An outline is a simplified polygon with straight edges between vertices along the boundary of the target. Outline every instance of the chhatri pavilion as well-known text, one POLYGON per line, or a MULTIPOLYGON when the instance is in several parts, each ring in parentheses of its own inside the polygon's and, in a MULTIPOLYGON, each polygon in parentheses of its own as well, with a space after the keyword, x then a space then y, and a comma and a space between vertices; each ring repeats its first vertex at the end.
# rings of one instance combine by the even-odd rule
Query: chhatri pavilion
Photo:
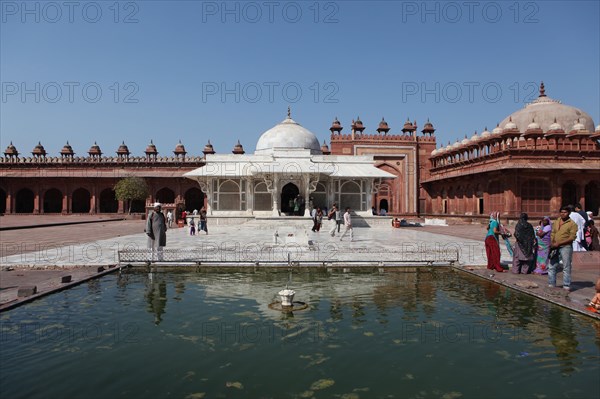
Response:
POLYGON ((315 207, 330 207, 334 202, 350 208, 359 215, 370 215, 372 206, 378 207, 372 201, 384 179, 392 179, 397 176, 375 167, 373 155, 330 155, 326 146, 321 147, 317 138, 313 133, 292 119, 289 108, 287 118, 262 134, 257 142, 254 154, 245 154, 239 142, 232 154, 216 154, 206 150, 205 165, 183 175, 198 182, 207 199, 207 211, 213 216, 279 216, 293 214, 294 200, 304 201, 303 214, 309 217, 309 202, 311 198, 315 207))

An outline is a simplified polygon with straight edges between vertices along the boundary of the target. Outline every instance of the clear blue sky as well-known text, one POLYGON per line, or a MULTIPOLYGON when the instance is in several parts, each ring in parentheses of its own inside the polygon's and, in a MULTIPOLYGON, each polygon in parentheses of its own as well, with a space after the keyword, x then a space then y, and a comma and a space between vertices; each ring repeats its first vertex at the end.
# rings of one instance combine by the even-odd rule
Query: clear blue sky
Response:
POLYGON ((104 152, 112 155, 123 139, 135 155, 141 155, 151 138, 162 155, 170 155, 180 138, 190 153, 199 155, 209 138, 218 152, 229 153, 238 139, 251 153, 260 134, 285 118, 288 103, 294 119, 329 143, 329 125, 337 115, 348 133, 352 118, 358 116, 372 133, 383 115, 396 134, 408 116, 421 128, 428 117, 437 129, 438 143, 456 139, 489 128, 537 96, 537 85, 543 79, 549 96, 585 110, 600 124, 600 10, 598 1, 469 2, 353 1, 238 2, 162 1, 106 1, 84 2, 1 1, 0 64, 2 91, 0 123, 2 152, 11 139, 21 153, 28 155, 39 140, 51 155, 56 155, 68 139, 77 154, 83 156, 96 140, 104 152))

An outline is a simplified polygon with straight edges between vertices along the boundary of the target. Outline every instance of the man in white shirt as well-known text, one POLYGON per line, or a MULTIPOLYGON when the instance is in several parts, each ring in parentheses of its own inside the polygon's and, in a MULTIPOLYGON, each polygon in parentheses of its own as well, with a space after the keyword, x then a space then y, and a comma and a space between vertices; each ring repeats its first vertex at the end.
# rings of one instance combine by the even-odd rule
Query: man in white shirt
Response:
POLYGON ((350 208, 348 206, 343 216, 344 220, 345 230, 340 239, 341 242, 344 237, 349 231, 350 237, 350 241, 353 241, 353 230, 351 220, 350 208))
MULTIPOLYGON (((571 211, 569 215, 570 219, 576 224, 578 228, 576 238, 572 244, 574 252, 582 251, 586 251, 584 247, 579 243, 585 240, 584 234, 585 220, 579 213, 575 211, 571 211)), ((571 206, 570 209, 574 209, 571 206)))

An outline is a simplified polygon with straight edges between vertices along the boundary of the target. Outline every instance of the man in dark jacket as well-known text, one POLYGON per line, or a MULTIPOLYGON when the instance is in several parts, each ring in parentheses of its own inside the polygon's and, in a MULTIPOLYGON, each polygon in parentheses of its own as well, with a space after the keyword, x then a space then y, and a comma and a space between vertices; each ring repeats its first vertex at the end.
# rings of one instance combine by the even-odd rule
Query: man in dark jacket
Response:
POLYGON ((163 260, 163 249, 166 245, 166 234, 167 226, 165 217, 161 210, 161 204, 157 202, 154 205, 154 209, 149 213, 146 224, 146 228, 145 230, 148 237, 148 248, 151 249, 153 262, 155 258, 154 254, 157 253, 158 262, 163 260))

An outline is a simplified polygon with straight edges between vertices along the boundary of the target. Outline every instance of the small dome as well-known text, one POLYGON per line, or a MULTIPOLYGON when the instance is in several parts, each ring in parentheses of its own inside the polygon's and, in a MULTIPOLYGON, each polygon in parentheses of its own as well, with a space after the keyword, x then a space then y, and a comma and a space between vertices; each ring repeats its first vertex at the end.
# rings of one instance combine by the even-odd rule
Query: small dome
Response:
POLYGON ((149 145, 148 143, 148 145, 145 151, 146 154, 158 154, 157 148, 156 147, 153 143, 152 139, 149 145))
POLYGON ((408 118, 407 117, 407 121, 404 123, 402 131, 403 133, 410 132, 414 131, 415 129, 414 125, 412 124, 408 118))
POLYGON ((481 134, 481 139, 488 138, 488 137, 492 135, 491 134, 487 129, 487 127, 485 127, 483 132, 481 134))
POLYGON ((365 127, 360 119, 360 117, 357 117, 356 121, 353 120, 352 127, 352 129, 357 131, 361 132, 365 130, 365 127))
POLYGON ((600 123, 597 127, 596 125, 595 132, 600 132, 600 123))
POLYGON ((181 140, 180 139, 178 143, 176 146, 174 151, 173 151, 175 155, 179 155, 181 154, 185 155, 187 153, 185 149, 185 147, 181 142, 181 140))
POLYGON ((434 149, 431 153, 432 158, 433 156, 437 155, 438 151, 437 149, 434 149))
POLYGON ((130 153, 130 152, 127 145, 125 145, 124 140, 121 145, 118 148, 116 152, 119 155, 129 155, 130 153))
POLYGON ((234 147, 232 153, 235 154, 244 154, 245 152, 238 138, 237 144, 234 147))
POLYGON ((512 121, 512 117, 509 117, 509 121, 504 125, 504 130, 512 130, 517 129, 517 125, 512 121))
POLYGON ((585 126, 582 123, 581 124, 579 119, 577 119, 577 123, 573 125, 573 126, 572 130, 576 131, 585 130, 585 126))
POLYGON ((461 145, 461 143, 457 140, 452 146, 453 149, 456 149, 460 147, 461 145))
POLYGON ((382 132, 387 133, 390 129, 388 123, 384 120, 383 116, 382 119, 378 126, 377 130, 380 134, 382 132))
POLYGON ((322 145, 321 146, 321 150, 323 154, 330 154, 330 151, 328 146, 325 140, 324 140, 322 145))
POLYGON ((61 155, 74 155, 74 152, 68 141, 67 142, 63 147, 60 152, 61 155))
POLYGON ((428 118, 427 121, 424 125, 424 128, 422 129, 422 133, 426 134, 427 133, 432 134, 435 132, 435 128, 434 128, 432 123, 431 123, 428 118))
POLYGON ((32 155, 37 156, 45 156, 46 154, 46 152, 44 148, 41 144, 41 142, 38 142, 38 145, 35 146, 32 152, 32 155))
POLYGON ((452 149, 452 145, 450 143, 449 141, 448 144, 445 148, 446 153, 447 151, 451 151, 452 149))
POLYGON ((9 145, 7 147, 4 153, 7 156, 18 156, 19 153, 18 152, 16 148, 11 141, 9 145))
POLYGON ((476 130, 472 136, 471 135, 470 141, 474 142, 479 140, 480 139, 477 133, 477 132, 476 130))
POLYGON ((342 132, 340 131, 344 128, 341 125, 341 124, 337 117, 335 117, 335 119, 332 123, 332 125, 329 130, 333 133, 334 132, 342 132))
POLYGON ((462 145, 468 145, 470 141, 467 137, 466 134, 464 138, 461 142, 462 145))
POLYGON ((540 125, 535 122, 535 119, 532 119, 532 122, 527 126, 527 130, 534 130, 540 129, 540 125))
POLYGON ((554 122, 550 125, 548 130, 551 131, 553 131, 562 130, 562 126, 558 123, 556 118, 554 118, 554 122))
POLYGON ((90 156, 95 155, 101 155, 102 153, 100 148, 95 141, 94 145, 91 146, 88 152, 88 153, 90 156))
POLYGON ((213 146, 210 142, 210 139, 207 144, 205 146, 203 150, 203 153, 206 154, 214 154, 215 152, 213 146))
POLYGON ((499 123, 498 123, 496 127, 492 130, 492 135, 498 135, 502 133, 502 128, 500 128, 499 123))

